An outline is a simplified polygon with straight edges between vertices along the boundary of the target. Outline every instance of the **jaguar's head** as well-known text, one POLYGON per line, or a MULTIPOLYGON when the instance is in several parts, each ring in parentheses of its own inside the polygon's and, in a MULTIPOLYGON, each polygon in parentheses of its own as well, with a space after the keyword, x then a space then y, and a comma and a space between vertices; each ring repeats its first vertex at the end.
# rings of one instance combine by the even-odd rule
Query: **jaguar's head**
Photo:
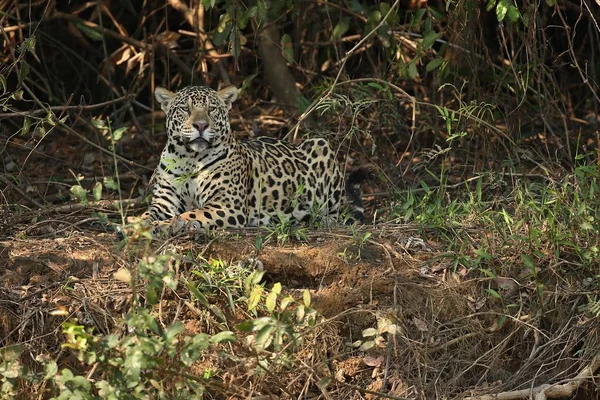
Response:
POLYGON ((183 146, 189 152, 202 153, 222 143, 230 134, 228 112, 237 97, 238 92, 236 87, 230 86, 218 91, 203 86, 188 86, 175 93, 158 86, 155 91, 155 96, 167 116, 167 125, 169 141, 179 146, 183 146))

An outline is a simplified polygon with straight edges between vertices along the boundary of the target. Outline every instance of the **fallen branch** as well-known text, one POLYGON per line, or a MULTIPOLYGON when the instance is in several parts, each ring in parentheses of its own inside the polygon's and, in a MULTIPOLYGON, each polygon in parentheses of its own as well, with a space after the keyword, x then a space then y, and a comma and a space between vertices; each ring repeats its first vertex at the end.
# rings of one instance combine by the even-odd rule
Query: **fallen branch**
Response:
POLYGON ((489 394, 478 396, 468 397, 464 400, 513 400, 527 398, 532 398, 535 400, 542 400, 560 398, 571 398, 576 391, 585 380, 592 378, 600 366, 600 354, 597 354, 594 358, 591 363, 579 372, 576 377, 563 384, 545 384, 532 388, 506 392, 502 392, 497 394, 489 394))
POLYGON ((9 223, 12 225, 27 222, 34 216, 71 213, 86 210, 111 210, 119 211, 119 205, 121 209, 140 205, 143 199, 140 197, 130 199, 125 199, 121 201, 117 200, 103 200, 85 203, 75 203, 49 207, 42 207, 38 210, 34 210, 18 215, 14 213, 9 223))

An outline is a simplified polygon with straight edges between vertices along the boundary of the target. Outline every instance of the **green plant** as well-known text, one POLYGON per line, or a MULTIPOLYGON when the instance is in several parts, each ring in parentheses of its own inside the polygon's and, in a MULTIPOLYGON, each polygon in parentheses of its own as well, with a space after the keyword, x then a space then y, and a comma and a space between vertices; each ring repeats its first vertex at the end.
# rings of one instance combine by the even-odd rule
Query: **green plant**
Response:
POLYGON ((320 316, 311 306, 311 298, 309 290, 304 290, 302 303, 298 303, 291 295, 280 298, 282 293, 282 287, 280 283, 275 283, 270 291, 265 295, 265 288, 260 282, 264 273, 257 272, 246 278, 247 306, 249 312, 256 312, 264 299, 264 307, 268 315, 257 319, 244 321, 235 327, 241 331, 250 333, 249 342, 256 351, 261 352, 271 348, 277 352, 285 349, 289 352, 293 351, 296 345, 300 344, 302 340, 302 333, 305 328, 314 327, 320 316))
POLYGON ((277 244, 283 246, 293 240, 300 242, 307 240, 307 232, 308 228, 299 224, 294 218, 287 218, 279 214, 276 214, 278 220, 271 226, 265 227, 269 232, 266 237, 266 241, 274 237, 277 243, 277 244))
POLYGON ((348 344, 352 348, 356 349, 359 351, 368 351, 375 347, 384 348, 390 339, 390 336, 396 335, 399 331, 399 327, 392 321, 388 318, 378 315, 377 316, 377 328, 367 328, 362 331, 361 334, 362 339, 360 339, 348 344))

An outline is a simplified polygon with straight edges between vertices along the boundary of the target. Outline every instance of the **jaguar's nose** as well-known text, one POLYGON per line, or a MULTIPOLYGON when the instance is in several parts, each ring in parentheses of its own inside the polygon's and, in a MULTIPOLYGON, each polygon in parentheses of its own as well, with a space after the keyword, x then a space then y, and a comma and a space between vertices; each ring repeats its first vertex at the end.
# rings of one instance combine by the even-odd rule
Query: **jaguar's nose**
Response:
POLYGON ((209 126, 208 122, 204 121, 196 121, 192 124, 195 129, 200 133, 204 132, 209 126))

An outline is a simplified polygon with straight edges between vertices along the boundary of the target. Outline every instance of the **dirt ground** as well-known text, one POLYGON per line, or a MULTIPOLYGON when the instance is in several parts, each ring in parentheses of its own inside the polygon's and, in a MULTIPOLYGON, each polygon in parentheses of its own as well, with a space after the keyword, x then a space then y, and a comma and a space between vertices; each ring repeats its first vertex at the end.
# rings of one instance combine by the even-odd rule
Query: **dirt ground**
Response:
MULTIPOLYGON (((462 270, 454 271, 450 260, 434 241, 412 226, 386 225, 377 227, 365 226, 359 229, 360 235, 347 229, 332 231, 310 231, 306 242, 279 246, 271 240, 258 252, 254 243, 258 232, 253 230, 221 233, 210 239, 178 238, 153 244, 153 251, 175 251, 192 259, 221 260, 232 266, 252 262, 257 268, 264 268, 266 287, 280 281, 285 292, 301 299, 303 289, 309 289, 316 309, 333 324, 316 338, 328 360, 329 373, 343 384, 333 398, 358 398, 356 387, 362 388, 364 398, 378 398, 373 393, 383 390, 390 396, 416 398, 463 398, 469 395, 550 379, 559 370, 572 370, 578 366, 566 359, 555 358, 555 364, 536 377, 528 377, 524 365, 537 363, 528 353, 540 338, 537 333, 551 336, 550 332, 527 325, 535 315, 535 310, 527 310, 527 297, 532 295, 531 288, 517 284, 509 289, 522 299, 524 308, 502 327, 498 325, 502 304, 491 300, 484 291, 492 285, 490 279, 462 270), (367 351, 356 351, 346 345, 361 339, 363 329, 376 327, 382 316, 394 320, 400 329, 394 339, 367 351), (367 232, 372 234, 362 246, 356 238, 367 232)), ((131 253, 118 248, 114 234, 92 224, 74 227, 67 221, 79 214, 81 210, 66 217, 59 215, 33 230, 29 224, 0 242, 0 282, 0 329, 4 343, 28 343, 39 352, 52 352, 61 344, 60 323, 75 316, 80 323, 108 334, 127 311, 132 289, 112 276, 118 269, 131 263, 131 253), (52 315, 55 310, 66 310, 66 316, 52 315)), ((561 347, 569 354, 581 348, 585 335, 595 331, 579 321, 582 329, 566 338, 557 333, 547 351, 561 347)), ((179 316, 191 333, 202 331, 206 326, 198 315, 184 313, 179 316)), ((183 276, 193 263, 182 263, 176 274, 183 276)), ((561 310, 557 308, 556 318, 561 319, 561 310)), ((584 396, 594 394, 589 387, 584 396)))

